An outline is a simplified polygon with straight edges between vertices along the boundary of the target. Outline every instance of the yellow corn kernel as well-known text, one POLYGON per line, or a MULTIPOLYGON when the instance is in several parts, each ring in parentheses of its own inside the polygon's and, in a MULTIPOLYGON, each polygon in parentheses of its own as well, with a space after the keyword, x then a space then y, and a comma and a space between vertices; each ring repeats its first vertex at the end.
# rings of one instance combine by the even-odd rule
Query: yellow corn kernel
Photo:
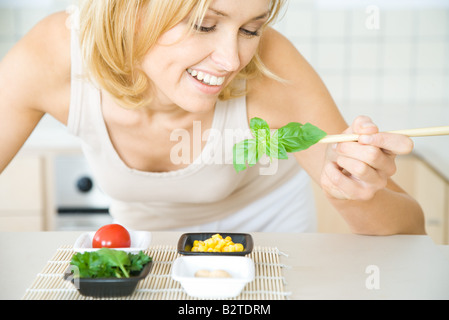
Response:
POLYGON ((219 240, 216 246, 217 249, 223 249, 221 248, 225 247, 226 243, 224 240, 219 240))
POLYGON ((237 243, 236 245, 235 243, 235 251, 238 252, 243 252, 244 250, 244 248, 242 244, 241 243, 237 243))
POLYGON ((196 239, 193 243, 193 247, 198 247, 199 245, 199 241, 197 240, 196 239))
POLYGON ((216 234, 212 236, 212 238, 217 239, 222 239, 222 236, 220 234, 216 234))
POLYGON ((232 241, 232 238, 229 236, 228 236, 224 239, 227 241, 232 241))
POLYGON ((194 247, 190 250, 193 252, 198 252, 198 247, 194 247))
POLYGON ((208 248, 206 248, 208 247, 204 245, 200 245, 198 248, 198 251, 201 252, 206 252, 208 248))

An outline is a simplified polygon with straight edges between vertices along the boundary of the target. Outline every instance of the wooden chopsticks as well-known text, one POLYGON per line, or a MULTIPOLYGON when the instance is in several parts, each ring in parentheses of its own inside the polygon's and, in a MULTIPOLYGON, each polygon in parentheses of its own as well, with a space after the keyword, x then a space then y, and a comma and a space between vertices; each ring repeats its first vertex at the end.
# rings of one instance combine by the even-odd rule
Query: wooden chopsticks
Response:
MULTIPOLYGON (((441 126, 439 127, 433 127, 410 129, 399 130, 389 131, 385 132, 404 135, 409 137, 432 136, 445 135, 449 135, 449 126, 441 126)), ((336 143, 343 142, 358 141, 359 135, 355 134, 340 134, 338 135, 329 135, 320 140, 319 143, 336 143)))

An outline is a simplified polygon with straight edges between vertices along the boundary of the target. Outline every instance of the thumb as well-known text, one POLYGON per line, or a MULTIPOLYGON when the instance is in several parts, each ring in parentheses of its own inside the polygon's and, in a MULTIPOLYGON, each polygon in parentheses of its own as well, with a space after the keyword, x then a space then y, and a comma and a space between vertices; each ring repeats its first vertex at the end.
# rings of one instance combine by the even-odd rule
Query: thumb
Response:
POLYGON ((410 138, 403 135, 396 134, 390 133, 379 133, 371 135, 361 135, 359 139, 359 143, 372 145, 394 154, 400 155, 403 154, 408 154, 412 151, 414 147, 414 143, 410 138))

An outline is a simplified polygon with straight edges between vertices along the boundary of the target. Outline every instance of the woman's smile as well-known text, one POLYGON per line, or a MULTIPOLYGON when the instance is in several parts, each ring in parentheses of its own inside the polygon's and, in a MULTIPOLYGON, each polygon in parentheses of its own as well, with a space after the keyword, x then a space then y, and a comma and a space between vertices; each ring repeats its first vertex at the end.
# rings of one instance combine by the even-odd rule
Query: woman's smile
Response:
POLYGON ((190 75, 199 81, 207 85, 212 86, 221 86, 227 78, 224 76, 216 76, 202 71, 198 71, 194 69, 189 68, 187 71, 190 75))
POLYGON ((223 88, 223 84, 225 83, 226 77, 222 76, 216 76, 206 72, 193 69, 189 68, 187 71, 189 78, 193 80, 193 83, 202 93, 215 95, 219 93, 223 88))

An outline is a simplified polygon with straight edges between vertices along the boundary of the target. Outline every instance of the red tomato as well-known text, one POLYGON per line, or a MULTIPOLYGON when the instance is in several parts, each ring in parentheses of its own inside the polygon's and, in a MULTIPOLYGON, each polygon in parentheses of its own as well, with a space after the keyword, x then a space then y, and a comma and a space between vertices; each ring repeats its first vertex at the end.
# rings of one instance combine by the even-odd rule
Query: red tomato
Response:
POLYGON ((130 235, 126 228, 118 224, 110 224, 104 226, 97 230, 93 238, 92 245, 93 248, 101 248, 105 247, 110 248, 126 248, 131 246, 131 242, 130 235))

